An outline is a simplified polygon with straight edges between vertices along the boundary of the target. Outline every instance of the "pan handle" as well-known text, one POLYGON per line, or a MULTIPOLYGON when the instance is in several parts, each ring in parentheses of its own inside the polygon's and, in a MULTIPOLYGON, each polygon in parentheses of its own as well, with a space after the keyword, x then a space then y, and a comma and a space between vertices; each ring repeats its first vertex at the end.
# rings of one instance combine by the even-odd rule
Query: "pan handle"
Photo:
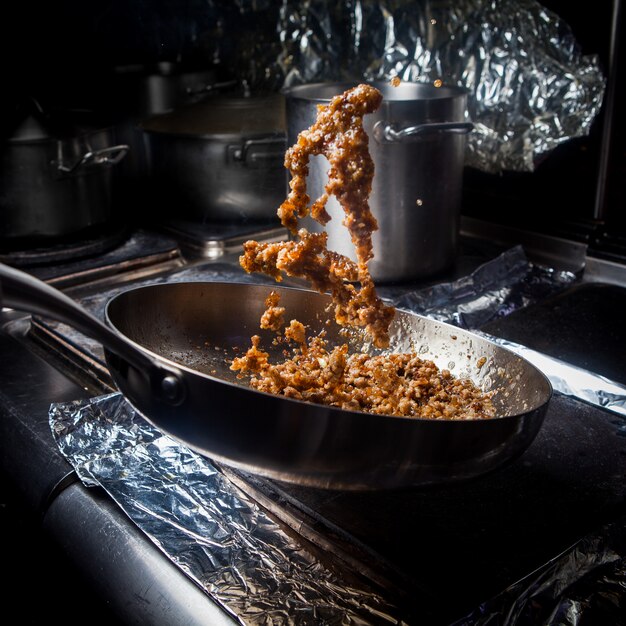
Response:
POLYGON ((179 405, 185 398, 185 389, 181 372, 173 368, 162 365, 155 359, 135 347, 66 295, 44 282, 25 272, 0 263, 0 308, 7 307, 33 314, 40 314, 69 325, 82 333, 98 341, 111 352, 133 368, 148 381, 153 396, 170 405, 179 405))

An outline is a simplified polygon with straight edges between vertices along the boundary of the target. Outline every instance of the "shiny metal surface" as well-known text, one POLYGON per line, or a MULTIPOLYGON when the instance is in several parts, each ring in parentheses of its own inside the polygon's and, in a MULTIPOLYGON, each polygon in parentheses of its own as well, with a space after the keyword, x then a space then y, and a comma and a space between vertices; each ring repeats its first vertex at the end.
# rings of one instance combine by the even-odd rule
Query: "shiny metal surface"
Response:
POLYGON ((74 383, 39 357, 24 349, 23 343, 28 324, 18 319, 5 324, 8 312, 4 311, 0 317, 3 323, 0 335, 0 347, 3 357, 0 362, 0 470, 18 489, 26 506, 41 516, 57 487, 72 469, 61 454, 51 436, 47 415, 50 403, 70 398, 83 399, 89 396, 84 389, 74 383), (28 416, 28 421, 23 420, 22 416, 28 416))
MULTIPOLYGON (((473 333, 410 313, 399 312, 391 329, 391 350, 400 352, 413 351, 460 376, 470 377, 485 390, 498 389, 494 399, 501 417, 489 420, 449 421, 391 417, 353 412, 258 392, 239 382, 229 366, 236 349, 247 349, 252 334, 262 334, 258 325, 270 289, 278 290, 288 313, 315 332, 324 329, 330 341, 347 341, 338 335, 339 326, 327 326, 329 297, 300 289, 217 282, 166 283, 132 288, 111 298, 104 316, 114 332, 61 293, 22 272, 0 266, 4 304, 58 318, 102 342, 112 376, 125 397, 160 430, 175 437, 200 454, 246 470, 285 481, 337 489, 367 489, 448 482, 484 474, 517 457, 530 445, 541 425, 552 390, 548 379, 529 362, 473 333)), ((370 349, 357 337, 348 340, 353 350, 370 349)), ((265 336, 265 345, 271 346, 272 337, 265 336)))
POLYGON ((0 306, 7 306, 18 310, 42 314, 66 323, 88 336, 96 339, 109 348, 124 363, 124 370, 129 378, 133 378, 137 393, 144 395, 153 395, 157 401, 172 405, 180 404, 185 393, 185 388, 178 369, 165 366, 144 351, 135 349, 124 337, 116 333, 62 292, 24 272, 0 263, 0 306))
MULTIPOLYGON (((135 382, 115 355, 107 354, 109 367, 121 391, 153 424, 205 456, 275 479, 329 488, 365 489, 448 482, 486 473, 517 457, 528 447, 539 430, 552 392, 549 382, 535 367, 512 353, 468 332, 412 314, 399 312, 393 327, 392 346, 394 351, 416 350, 459 376, 469 375, 485 389, 503 386, 496 399, 501 419, 455 422, 387 417, 336 409, 257 392, 238 382, 229 365, 235 347, 247 349, 252 334, 264 334, 258 328, 269 286, 197 282, 154 285, 132 289, 113 297, 107 308, 107 322, 138 347, 180 368, 186 387, 185 399, 176 407, 166 406, 149 395, 139 394, 135 382), (475 364, 482 356, 488 361, 481 369, 475 364)), ((281 292, 281 302, 290 314, 315 330, 324 327, 327 297, 299 289, 271 287, 281 292)), ((337 328, 329 328, 329 338, 336 338, 337 328)), ((271 344, 266 335, 264 347, 271 344)))
MULTIPOLYGON (((376 171, 369 205, 380 228, 372 234, 374 257, 369 264, 370 272, 376 281, 407 280, 432 276, 449 268, 454 261, 457 252, 466 134, 471 126, 467 118, 467 97, 464 89, 453 87, 436 88, 430 85, 405 83, 393 88, 389 83, 373 82, 383 94, 383 102, 378 111, 364 117, 364 127, 370 138, 369 147, 376 171)), ((295 144, 298 133, 315 123, 318 104, 324 104, 356 83, 318 83, 293 87, 285 91, 288 130, 287 139, 289 145, 295 144)), ((311 231, 327 230, 329 248, 356 260, 354 249, 348 230, 343 226, 344 212, 335 197, 331 196, 326 206, 332 220, 324 227, 309 217, 301 222, 311 231)), ((321 196, 328 181, 327 172, 330 166, 324 156, 316 156, 309 164, 308 191, 312 201, 321 196)))
MULTIPOLYGON (((67 488, 51 503, 43 521, 43 527, 69 557, 88 585, 107 602, 107 606, 122 624, 150 624, 156 626, 181 626, 198 625, 225 626, 237 623, 233 617, 228 615, 165 554, 154 546, 141 530, 129 521, 125 513, 111 500, 77 483, 67 488)), ((59 602, 71 605, 79 601, 71 597, 72 589, 67 588, 68 598, 60 598, 59 602)), ((91 621, 95 617, 87 612, 84 620, 91 621)))
POLYGON ((3 174, 0 184, 0 240, 7 246, 24 245, 24 242, 51 241, 92 228, 101 227, 112 222, 117 216, 113 204, 115 166, 124 158, 129 147, 116 144, 112 128, 90 130, 79 135, 57 139, 52 137, 29 141, 21 140, 6 142, 0 152, 0 164, 3 174))
POLYGON ((164 217, 171 219, 193 219, 202 224, 210 221, 264 220, 275 218, 278 207, 284 198, 287 173, 282 164, 286 147, 283 115, 284 103, 277 95, 272 97, 211 99, 182 110, 145 120, 141 125, 145 142, 149 173, 157 206, 163 206, 164 217))
MULTIPOLYGON (((587 136, 602 106, 606 81, 599 55, 583 50, 572 29, 562 17, 535 0, 477 2, 473 0, 457 0, 450 4, 435 0, 397 0, 393 2, 344 3, 340 11, 333 3, 299 0, 291 5, 292 11, 281 12, 278 25, 281 44, 279 64, 285 86, 327 80, 390 80, 393 76, 411 82, 457 84, 469 89, 475 131, 468 138, 467 162, 473 167, 487 172, 532 171, 545 155, 570 138, 587 136)), ((599 25, 602 17, 594 12, 594 18, 599 25)))

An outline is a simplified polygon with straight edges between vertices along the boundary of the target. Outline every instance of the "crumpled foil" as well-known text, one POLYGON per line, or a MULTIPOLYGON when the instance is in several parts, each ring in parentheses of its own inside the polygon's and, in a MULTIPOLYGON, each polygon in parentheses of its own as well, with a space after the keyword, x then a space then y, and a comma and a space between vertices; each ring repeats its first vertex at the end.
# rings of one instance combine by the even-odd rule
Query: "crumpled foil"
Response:
POLYGON ((500 595, 484 603, 468 616, 452 626, 550 626, 556 624, 563 626, 576 626, 584 624, 623 624, 626 611, 626 527, 623 519, 620 523, 608 524, 601 532, 588 535, 569 550, 536 572, 508 588, 500 595))
MULTIPOLYGON (((529 261, 522 246, 518 245, 506 250, 495 258, 484 263, 472 272, 454 281, 437 283, 431 286, 415 290, 404 289, 401 293, 387 296, 395 306, 467 329, 476 329, 493 320, 540 301, 574 283, 578 279, 574 273, 542 266, 529 261)), ((379 290, 385 296, 384 288, 379 290)))
POLYGON ((83 401, 51 405, 48 418, 53 435, 61 451, 86 486, 100 485, 161 551, 227 612, 243 624, 328 625, 401 623, 394 607, 366 585, 360 586, 332 571, 291 536, 260 507, 239 490, 210 462, 154 428, 128 404, 121 394, 116 393, 83 401))
MULTIPOLYGON (((139 14, 144 45, 159 55, 163 48, 176 58, 189 46, 210 65, 218 64, 246 85, 251 92, 274 91, 304 82, 348 80, 386 80, 396 76, 406 81, 464 86, 469 91, 470 115, 475 125, 467 141, 467 164, 493 174, 504 170, 533 171, 539 159, 565 141, 587 135, 603 101, 607 82, 597 54, 583 54, 567 22, 535 0, 419 0, 342 0, 201 0, 185 3, 180 11, 185 19, 171 20, 170 10, 160 16, 166 3, 146 3, 139 14), (183 44, 182 22, 190 25, 183 44)), ((119 25, 109 17, 109 30, 114 36, 119 25)), ((588 20, 597 19, 591 7, 588 20)))
MULTIPOLYGON (((533 364, 548 377, 554 390, 564 395, 570 396, 613 412, 626 416, 626 386, 596 374, 510 341, 478 332, 495 343, 512 351, 533 364)), ((626 434, 626 423, 623 428, 626 434)))
POLYGON ((434 0, 381 0, 377 1, 357 0, 331 4, 327 0, 284 0, 280 14, 279 31, 281 50, 277 61, 265 58, 266 64, 278 66, 283 74, 283 86, 322 81, 386 80, 396 76, 406 81, 462 86, 469 91, 470 116, 476 128, 468 135, 466 164, 492 174, 504 171, 533 171, 540 157, 571 138, 586 136, 601 107, 606 87, 606 80, 597 55, 583 55, 569 26, 557 15, 534 0, 461 0, 451 3, 434 0))

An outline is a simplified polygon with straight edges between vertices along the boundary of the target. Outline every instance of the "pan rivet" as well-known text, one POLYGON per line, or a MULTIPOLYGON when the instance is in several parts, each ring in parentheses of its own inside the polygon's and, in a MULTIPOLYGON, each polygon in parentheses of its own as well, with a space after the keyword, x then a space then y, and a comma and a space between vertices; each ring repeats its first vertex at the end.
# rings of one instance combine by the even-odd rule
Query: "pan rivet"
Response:
POLYGON ((168 375, 161 380, 161 387, 163 398, 172 403, 176 403, 182 400, 182 389, 179 381, 176 376, 168 375))

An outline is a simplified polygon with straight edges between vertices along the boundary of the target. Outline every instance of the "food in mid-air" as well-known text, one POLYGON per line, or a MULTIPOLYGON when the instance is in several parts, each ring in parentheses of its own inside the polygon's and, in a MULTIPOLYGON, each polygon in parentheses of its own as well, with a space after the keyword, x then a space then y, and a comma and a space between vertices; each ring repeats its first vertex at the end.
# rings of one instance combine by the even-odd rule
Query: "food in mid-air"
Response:
MULTIPOLYGON (((317 292, 331 294, 335 319, 340 326, 361 329, 381 351, 390 345, 389 329, 396 311, 378 296, 367 264, 373 257, 372 233, 379 227, 368 203, 374 175, 374 164, 368 149, 368 137, 363 127, 363 117, 380 107, 383 95, 372 86, 361 84, 335 97, 326 105, 319 105, 316 123, 299 134, 296 144, 287 150, 284 163, 291 173, 290 193, 277 211, 282 223, 292 235, 292 240, 275 243, 245 242, 240 264, 248 272, 262 272, 281 282, 284 275, 306 279, 317 292), (345 214, 344 222, 355 248, 356 262, 327 248, 327 232, 313 233, 299 227, 298 220, 309 214, 323 226, 331 219, 324 206, 331 194, 337 198, 345 214), (312 202, 307 192, 308 163, 311 156, 323 154, 331 164, 324 194, 312 202)), ((267 299, 259 327, 276 332, 276 341, 284 347, 283 359, 273 362, 261 345, 261 336, 253 335, 251 346, 244 355, 233 359, 231 369, 248 378, 250 386, 261 391, 350 410, 388 415, 438 419, 483 419, 495 416, 491 392, 484 392, 470 380, 458 377, 413 353, 350 353, 348 344, 329 345, 325 331, 308 338, 306 326, 296 320, 285 321, 286 309, 281 306, 279 292, 272 292, 267 299)))

